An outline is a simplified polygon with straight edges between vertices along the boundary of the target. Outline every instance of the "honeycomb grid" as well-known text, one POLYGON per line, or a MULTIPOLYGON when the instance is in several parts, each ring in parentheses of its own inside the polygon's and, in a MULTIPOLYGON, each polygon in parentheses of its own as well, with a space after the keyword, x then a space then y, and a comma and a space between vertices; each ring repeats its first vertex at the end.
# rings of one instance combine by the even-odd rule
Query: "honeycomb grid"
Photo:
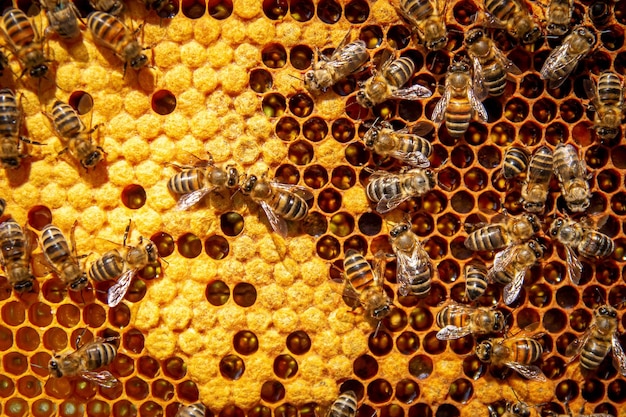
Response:
MULTIPOLYGON (((441 93, 420 102, 386 101, 368 113, 355 103, 356 84, 370 76, 368 71, 349 77, 321 96, 312 96, 299 81, 319 53, 330 53, 348 32, 364 40, 375 62, 386 48, 414 60, 417 69, 412 81, 436 90, 455 54, 462 53, 462 33, 473 25, 478 4, 470 0, 449 3, 446 14, 450 41, 443 51, 427 52, 408 38, 410 33, 389 1, 279 0, 203 0, 178 3, 179 12, 172 20, 161 19, 138 2, 128 2, 127 18, 141 28, 141 42, 151 48, 152 67, 124 73, 121 62, 109 51, 96 45, 88 32, 76 43, 63 43, 53 36, 49 43, 54 79, 37 84, 5 71, 0 82, 21 92, 27 137, 47 145, 30 147, 20 169, 0 175, 0 193, 7 201, 6 213, 37 233, 50 221, 67 234, 76 220, 77 251, 90 259, 120 245, 128 220, 132 219, 131 243, 141 236, 154 240, 162 260, 139 271, 121 305, 108 308, 105 294, 111 283, 92 285, 80 292, 67 292, 59 279, 40 272, 34 292, 20 295, 0 276, 0 352, 0 413, 10 416, 161 416, 174 416, 180 404, 204 401, 213 416, 315 415, 316 407, 330 404, 341 390, 354 389, 360 400, 359 415, 392 417, 488 415, 488 404, 502 414, 506 401, 524 400, 534 407, 532 414, 564 413, 564 406, 623 417, 625 383, 607 358, 597 373, 583 380, 577 363, 569 364, 564 349, 591 324, 593 309, 603 301, 618 306, 626 295, 624 272, 626 193, 623 176, 626 152, 620 136, 607 144, 596 141, 582 80, 608 69, 625 74, 625 2, 608 3, 609 18, 590 20, 585 11, 592 1, 575 2, 574 23, 594 24, 600 44, 558 90, 547 89, 538 72, 557 39, 519 47, 501 29, 493 32, 497 44, 522 71, 502 97, 486 99, 489 123, 472 122, 463 139, 452 138, 443 127, 425 135, 433 144, 432 164, 440 184, 421 199, 412 199, 387 216, 377 214, 363 191, 372 168, 394 169, 398 166, 369 153, 360 139, 376 117, 388 118, 396 129, 428 120, 441 93), (473 353, 475 343, 471 336, 448 342, 436 340, 435 316, 444 300, 464 301, 463 265, 473 259, 492 261, 491 254, 473 254, 464 247, 464 223, 477 221, 487 211, 521 213, 519 185, 504 182, 498 175, 504 151, 514 142, 533 150, 545 143, 553 148, 561 141, 579 146, 592 173, 592 215, 607 215, 606 227, 617 248, 611 258, 597 265, 585 262, 580 286, 567 279, 563 248, 542 237, 547 252, 540 264, 532 268, 517 302, 504 308, 513 332, 539 322, 545 354, 539 364, 548 382, 527 381, 508 370, 484 366, 473 353), (345 251, 356 248, 370 259, 381 250, 389 252, 388 229, 408 216, 439 271, 427 298, 397 295, 394 261, 385 268, 385 288, 396 306, 376 335, 359 310, 350 313, 328 276, 338 277, 345 251), (284 239, 271 231, 263 212, 241 194, 211 193, 201 205, 181 213, 166 185, 176 168, 209 153, 218 165, 234 164, 243 172, 276 177, 279 182, 308 186, 314 193, 309 216, 284 239), (57 99, 76 103, 84 93, 93 98, 92 125, 105 123, 95 134, 106 153, 106 162, 87 172, 71 159, 57 155, 62 147, 44 114, 57 99), (78 378, 50 379, 46 366, 52 353, 73 349, 79 337, 118 337, 119 353, 109 369, 122 383, 107 389, 78 378)), ((556 181, 552 181, 547 213, 563 208, 556 181)), ((501 289, 491 285, 478 302, 486 306, 498 304, 501 289)), ((35 269, 42 250, 37 247, 33 255, 35 269)), ((87 2, 76 2, 82 12, 89 9, 87 2)), ((620 315, 620 331, 626 326, 624 314, 620 315)), ((13 73, 22 72, 12 58, 13 73)))

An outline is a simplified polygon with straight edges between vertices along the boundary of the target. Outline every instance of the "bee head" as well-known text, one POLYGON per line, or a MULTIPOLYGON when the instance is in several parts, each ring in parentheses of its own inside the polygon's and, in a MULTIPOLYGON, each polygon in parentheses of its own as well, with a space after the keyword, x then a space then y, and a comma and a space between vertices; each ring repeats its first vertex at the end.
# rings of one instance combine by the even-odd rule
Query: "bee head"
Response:
POLYGON ((403 233, 404 233, 409 230, 409 225, 405 223, 404 223, 394 227, 390 232, 390 236, 395 239, 396 238, 403 233))
POLYGON ((29 280, 25 280, 17 283, 13 286, 14 290, 18 293, 23 293, 32 291, 33 287, 33 282, 29 280))
POLYGON ((377 320, 381 320, 390 313, 391 309, 390 305, 385 303, 385 304, 379 307, 375 308, 372 312, 372 317, 377 320))
POLYGON ((544 253, 544 250, 542 246, 536 241, 532 240, 528 242, 528 246, 533 252, 534 256, 538 259, 542 258, 544 253))
POLYGON ((45 77, 46 73, 47 75, 48 68, 45 64, 41 64, 32 68, 29 73, 31 77, 36 78, 40 78, 45 77))
POLYGON ((477 345, 475 350, 476 354, 479 359, 480 360, 484 362, 490 362, 493 348, 493 342, 490 340, 486 340, 477 345))
POLYGON ((555 220, 554 221, 551 226, 550 229, 549 234, 553 237, 557 236, 560 230, 560 229, 564 227, 564 220, 563 218, 559 218, 555 220))
POLYGON ((530 223, 534 233, 537 233, 541 228, 540 220, 539 219, 536 215, 532 214, 526 214, 525 216, 527 221, 530 223))
POLYGON ((504 314, 500 311, 494 311, 493 315, 494 319, 493 326, 493 331, 495 332, 499 332, 503 331, 506 324, 506 320, 504 314))
POLYGON ((426 169, 425 172, 426 178, 427 176, 428 183, 431 189, 435 186, 436 182, 435 174, 433 170, 429 169, 426 169))
POLYGON ((133 69, 141 69, 142 67, 146 66, 148 62, 148 57, 144 54, 139 54, 139 55, 133 58, 130 62, 130 64, 133 69))
POLYGON ((19 159, 15 157, 6 157, 8 158, 4 158, 0 159, 0 162, 3 168, 8 169, 16 169, 19 167, 20 163, 19 159))
POLYGON ((258 179, 255 175, 250 175, 250 176, 246 178, 241 189, 241 190, 244 195, 249 195, 252 191, 257 183, 258 179))
POLYGON ((617 313, 616 309, 611 306, 605 305, 598 307, 596 311, 596 316, 601 317, 608 317, 615 318, 617 317, 617 313))
POLYGON ((365 133, 364 138, 364 143, 367 148, 372 148, 377 140, 379 136, 380 128, 374 125, 365 133))
POLYGON ((520 402, 518 402, 511 405, 509 403, 507 406, 507 410, 516 416, 523 417, 529 417, 530 415, 530 410, 528 406, 524 403, 520 402))
POLYGON ((374 104, 368 97, 364 90, 359 90, 356 95, 356 99, 359 105, 363 107, 370 108, 374 106, 374 104))
POLYGON ((102 160, 103 155, 102 153, 98 148, 91 153, 84 159, 81 161, 81 165, 86 169, 92 168, 101 160, 102 160))
POLYGON ((535 42, 536 41, 540 38, 542 34, 541 30, 538 26, 534 25, 531 29, 522 36, 522 42, 526 44, 530 44, 535 42))
POLYGON ((227 182, 227 187, 230 188, 234 188, 238 186, 239 182, 239 174, 236 168, 232 166, 228 167, 227 168, 227 175, 228 173, 227 182))
POLYGON ((62 377, 63 375, 59 367, 58 359, 59 357, 60 356, 56 355, 52 358, 51 358, 48 364, 48 368, 52 376, 58 378, 62 377))
POLYGON ((145 246, 145 250, 147 254, 148 258, 148 262, 151 263, 155 262, 158 260, 159 256, 158 250, 155 244, 150 240, 148 240, 148 242, 145 246))
POLYGON ((567 26, 562 24, 551 23, 547 25, 547 29, 549 33, 556 36, 561 36, 568 32, 568 28, 567 26))
POLYGON ((586 42, 591 46, 595 45, 596 42, 596 38, 594 34, 587 28, 583 26, 581 26, 575 30, 575 33, 579 36, 585 39, 586 42))
POLYGON ((480 28, 474 28, 467 32, 465 39, 465 43, 468 45, 471 45, 477 42, 484 37, 484 33, 482 29, 480 28))
POLYGON ((604 140, 609 140, 615 138, 618 134, 619 133, 618 128, 607 127, 603 126, 598 126, 596 129, 596 133, 598 137, 604 140))
POLYGON ((427 48, 434 51, 439 50, 445 47, 446 46, 448 41, 447 36, 443 36, 439 37, 427 43, 427 48))

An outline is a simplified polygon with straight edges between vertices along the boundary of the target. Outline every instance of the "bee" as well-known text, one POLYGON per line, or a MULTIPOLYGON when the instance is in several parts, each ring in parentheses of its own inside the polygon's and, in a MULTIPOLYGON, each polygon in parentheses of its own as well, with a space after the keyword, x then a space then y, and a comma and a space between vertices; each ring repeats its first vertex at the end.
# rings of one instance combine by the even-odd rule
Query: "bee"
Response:
POLYGON ((44 227, 41 236, 41 241, 42 251, 47 262, 61 280, 73 291, 79 291, 86 287, 88 283, 87 275, 79 264, 76 252, 76 245, 74 235, 76 225, 76 221, 71 230, 71 250, 65 237, 59 228, 50 224, 44 227))
POLYGON ((430 97, 433 93, 425 87, 417 84, 407 88, 400 88, 408 81, 415 71, 415 65, 411 59, 407 57, 402 57, 397 59, 390 58, 383 64, 380 73, 374 70, 372 76, 361 85, 356 97, 357 102, 362 106, 370 108, 391 98, 409 100, 415 100, 430 97))
POLYGON ((68 152, 80 162, 84 169, 94 168, 104 157, 104 150, 99 146, 93 143, 91 135, 100 125, 97 125, 88 130, 83 123, 75 110, 69 105, 58 100, 54 104, 52 110, 52 114, 44 113, 51 121, 58 136, 64 141, 66 146, 60 153, 68 152))
POLYGON ((381 156, 386 157, 392 157, 397 159, 404 163, 417 167, 425 168, 431 165, 428 159, 432 152, 432 146, 429 141, 422 137, 415 134, 408 133, 408 129, 403 129, 395 131, 388 122, 383 121, 379 124, 374 123, 368 131, 364 135, 363 140, 366 147, 381 156))
POLYGON ((409 170, 404 170, 399 173, 395 174, 380 170, 375 171, 370 177, 366 190, 366 194, 369 199, 377 204, 375 209, 380 213, 385 213, 391 211, 403 202, 413 197, 418 197, 423 195, 430 191, 435 185, 435 180, 433 171, 429 169, 414 168, 409 170))
POLYGON ((546 146, 541 146, 533 155, 528 166, 527 175, 521 190, 521 198, 523 207, 527 212, 536 213, 542 213, 545 208, 545 204, 548 196, 550 181, 553 170, 553 155, 551 149, 546 146))
POLYGON ((486 225, 475 230, 465 239, 465 246, 469 249, 475 251, 489 251, 513 245, 529 239, 541 229, 541 221, 536 215, 527 213, 517 216, 505 216, 503 221, 498 223, 486 225))
POLYGON ((598 368, 604 359, 612 349, 614 357, 613 362, 614 366, 618 369, 621 375, 626 376, 626 356, 618 338, 618 326, 617 311, 614 307, 607 305, 602 305, 594 310, 594 319, 592 323, 581 338, 574 340, 566 349, 566 356, 573 356, 572 361, 580 355, 580 365, 584 370, 592 371, 598 368))
POLYGON ((500 311, 485 307, 472 307, 459 304, 453 303, 446 306, 437 313, 436 322, 441 329, 436 336, 438 340, 445 340, 458 339, 470 334, 477 335, 502 332, 505 328, 506 322, 504 315, 500 311))
POLYGON ((523 43, 530 44, 538 40, 542 35, 540 27, 534 20, 532 16, 520 0, 484 0, 486 12, 495 25, 506 28, 509 34, 523 43))
POLYGON ((574 0, 550 0, 546 13, 547 23, 546 30, 547 28, 548 33, 554 36, 562 36, 566 34, 569 29, 572 13, 574 6, 574 0))
POLYGON ((354 391, 350 390, 340 394, 330 407, 325 417, 353 417, 356 415, 358 402, 357 397, 354 391))
POLYGON ((118 58, 124 62, 124 72, 128 64, 135 70, 140 69, 148 64, 148 57, 142 52, 144 49, 137 40, 134 33, 120 20, 116 17, 105 12, 95 11, 88 15, 87 25, 95 41, 105 47, 112 50, 118 58))
POLYGON ((527 151, 523 148, 516 146, 509 146, 505 152, 503 160, 503 164, 501 172, 501 176, 507 180, 517 177, 527 170, 529 159, 527 151))
POLYGON ((483 295, 488 285, 487 268, 483 265, 476 262, 472 262, 465 265, 464 269, 465 283, 465 295, 470 301, 474 301, 483 295))
POLYGON ((0 89, 0 163, 4 169, 17 169, 20 165, 20 159, 28 156, 23 153, 21 142, 39 144, 39 142, 32 141, 20 135, 20 129, 22 118, 21 102, 18 102, 12 90, 5 88, 0 89))
POLYGON ((411 294, 420 297, 425 297, 430 290, 432 278, 436 270, 428 254, 420 242, 417 236, 411 229, 410 223, 401 223, 390 230, 390 243, 397 260, 397 279, 399 283, 399 293, 404 296, 411 294))
POLYGON ((149 264, 157 261, 159 257, 158 251, 156 245, 149 239, 140 237, 137 246, 127 246, 127 240, 130 229, 130 222, 125 231, 123 240, 124 254, 116 249, 107 252, 97 260, 91 264, 88 273, 89 278, 95 282, 100 282, 118 279, 117 282, 109 289, 107 303, 110 307, 114 307, 119 304, 124 297, 130 285, 132 279, 137 273, 140 270, 149 264))
POLYGON ((537 261, 543 257, 544 251, 543 247, 535 240, 531 240, 525 243, 509 246, 495 255, 493 266, 488 272, 488 280, 505 285, 503 292, 503 299, 506 305, 512 304, 517 298, 524 282, 524 278, 526 273, 537 261))
POLYGON ((223 189, 236 189, 239 184, 239 174, 237 170, 234 166, 227 166, 225 170, 214 165, 212 157, 210 159, 201 161, 194 166, 184 166, 182 171, 172 176, 168 182, 168 188, 172 193, 182 195, 177 204, 176 210, 184 210, 188 209, 199 202, 209 193, 214 190, 223 189))
POLYGON ((314 63, 313 69, 305 73, 304 78, 304 82, 305 88, 313 93, 324 92, 342 79, 359 70, 369 60, 369 55, 367 51, 365 41, 359 40, 349 43, 349 31, 342 41, 329 58, 324 55, 318 53, 319 60, 314 63))
MULTIPOLYGON (((519 401, 514 403, 507 403, 505 411, 501 417, 530 417, 530 407, 525 402, 519 401)), ((498 413, 489 405, 490 417, 498 417, 498 413)))
POLYGON ((538 381, 545 381, 546 379, 540 368, 531 364, 542 357, 543 351, 543 347, 538 341, 532 338, 522 337, 517 338, 505 338, 487 339, 476 346, 475 351, 478 358, 483 362, 492 364, 496 366, 505 366, 514 370, 526 378, 538 381))
POLYGON ((8 58, 4 52, 0 50, 0 78, 3 74, 5 69, 9 67, 9 63, 8 58))
POLYGON ((206 407, 201 403, 195 403, 190 405, 179 408, 175 416, 176 417, 205 417, 206 407))
POLYGON ((589 188, 588 179, 591 178, 591 174, 587 172, 587 168, 584 160, 580 159, 575 149, 572 145, 559 143, 554 152, 554 173, 559 182, 561 193, 565 201, 568 208, 573 212, 583 212, 589 207, 591 194, 589 188))
POLYGON ((548 81, 549 88, 554 89, 558 88, 569 76, 576 67, 579 62, 591 51, 596 42, 596 37, 591 30, 583 26, 577 26, 564 40, 561 45, 552 51, 544 63, 540 71, 541 78, 548 81))
POLYGON ((96 371, 102 367, 108 365, 115 359, 117 352, 116 347, 111 344, 106 343, 117 338, 98 338, 79 347, 80 339, 80 335, 76 342, 77 350, 69 353, 61 354, 55 354, 50 360, 48 366, 51 376, 58 378, 79 376, 95 383, 103 387, 111 388, 120 382, 107 370, 96 371))
POLYGON ((565 406, 567 414, 557 414, 553 412, 549 412, 548 415, 552 417, 615 417, 610 414, 606 413, 602 413, 584 414, 584 402, 579 413, 574 414, 570 408, 568 403, 565 401, 565 406))
POLYGON ((484 84, 484 87, 491 96, 499 96, 503 94, 506 86, 507 72, 518 76, 523 72, 498 49, 493 40, 486 36, 484 29, 480 28, 475 28, 466 33, 464 43, 472 63, 473 69, 473 84, 476 85, 484 84))
POLYGON ((584 222, 576 221, 570 219, 558 218, 553 221, 549 230, 549 234, 551 238, 557 240, 563 244, 566 250, 567 268, 573 283, 578 284, 580 280, 582 271, 582 265, 578 259, 574 250, 575 248, 580 255, 590 258, 605 257, 611 254, 614 250, 614 242, 605 234, 595 230, 584 222))
POLYGON ((587 96, 591 101, 595 110, 594 123, 594 128, 599 138, 603 140, 609 140, 614 138, 618 135, 624 110, 624 89, 623 82, 618 75, 610 71, 606 71, 601 74, 598 80, 597 91, 594 84, 591 80, 586 79, 583 83, 587 96))
POLYGON ((31 234, 25 233, 21 226, 14 220, 10 218, 0 223, 0 264, 4 270, 8 281, 17 293, 24 293, 32 290, 34 279, 33 275, 31 271, 30 258, 34 243, 31 238, 31 234))
POLYGON ((68 0, 41 0, 41 5, 46 11, 46 15, 49 22, 49 27, 45 30, 44 35, 48 35, 50 31, 56 32, 61 38, 68 40, 76 39, 80 34, 80 30, 78 23, 80 13, 72 1, 68 0))
POLYGON ((252 200, 260 204, 268 219, 274 231, 285 237, 288 231, 286 221, 298 221, 304 219, 308 213, 308 209, 307 200, 313 199, 313 195, 308 189, 299 186, 279 183, 275 181, 268 181, 263 178, 259 180, 256 176, 252 175, 246 178, 240 189, 243 195, 250 196, 252 200))
POLYGON ((140 2, 144 3, 147 10, 154 10, 160 18, 172 18, 178 13, 177 7, 174 1, 170 0, 140 0, 140 2))
POLYGON ((7 45, 11 51, 18 59, 24 67, 22 74, 28 73, 32 78, 44 78, 48 71, 46 63, 46 58, 43 51, 43 45, 40 36, 35 28, 24 12, 16 8, 7 8, 3 14, 1 28, 7 42, 7 45))
POLYGON ((98 11, 105 12, 111 15, 115 16, 119 16, 122 12, 124 8, 124 3, 120 0, 89 0, 89 3, 93 9, 98 11))
POLYGON ((2 198, 0 198, 0 216, 2 216, 3 215, 6 208, 6 200, 2 198))
POLYGON ((485 95, 485 91, 480 89, 480 86, 473 85, 469 64, 464 60, 458 62, 454 62, 449 66, 445 81, 445 86, 443 95, 436 105, 433 111, 432 118, 433 122, 439 125, 445 120, 447 129, 452 137, 460 137, 464 135, 474 114, 478 114, 481 120, 486 122, 488 118, 487 112, 481 101, 485 95))
POLYGON ((447 32, 445 20, 445 13, 447 2, 444 0, 400 0, 399 7, 399 12, 410 24, 413 29, 418 35, 421 42, 430 50, 439 50, 443 48, 447 45, 447 32))

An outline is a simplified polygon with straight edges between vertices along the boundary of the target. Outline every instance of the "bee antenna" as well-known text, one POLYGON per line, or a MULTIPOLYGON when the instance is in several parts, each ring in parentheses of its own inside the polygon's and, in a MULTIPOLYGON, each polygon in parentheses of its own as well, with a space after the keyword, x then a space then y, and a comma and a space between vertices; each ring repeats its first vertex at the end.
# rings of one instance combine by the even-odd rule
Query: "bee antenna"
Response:
POLYGON ((379 330, 381 326, 382 320, 379 320, 375 329, 373 336, 373 338, 376 338, 379 330))
POLYGON ((304 82, 304 79, 298 77, 292 74, 289 74, 287 75, 298 80, 302 82, 304 82))

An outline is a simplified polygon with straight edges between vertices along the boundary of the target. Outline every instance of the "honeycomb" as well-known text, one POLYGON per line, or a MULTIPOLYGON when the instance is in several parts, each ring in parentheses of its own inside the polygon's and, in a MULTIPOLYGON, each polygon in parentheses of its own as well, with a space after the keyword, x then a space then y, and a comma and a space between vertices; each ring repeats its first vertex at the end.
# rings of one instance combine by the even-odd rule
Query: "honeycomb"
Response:
MULTIPOLYGON (((437 90, 454 55, 462 52, 463 32, 473 25, 479 6, 472 0, 451 1, 445 12, 450 38, 445 50, 429 53, 410 39, 410 31, 387 0, 291 0, 191 0, 176 4, 179 10, 174 19, 163 19, 137 2, 127 2, 126 20, 133 22, 152 62, 149 68, 127 71, 112 52, 96 45, 87 30, 77 42, 67 43, 52 35, 46 53, 54 60, 50 77, 39 82, 16 76, 22 70, 11 56, 12 73, 5 70, 0 83, 21 92, 26 136, 46 146, 32 145, 20 168, 0 175, 0 193, 7 201, 6 213, 36 233, 51 221, 67 234, 75 221, 78 253, 94 257, 120 245, 128 220, 132 219, 131 244, 141 235, 156 242, 162 260, 139 271, 121 305, 106 306, 107 282, 68 293, 57 277, 41 274, 32 293, 15 294, 4 276, 0 278, 0 352, 0 413, 9 416, 174 416, 180 405, 201 401, 219 417, 314 416, 318 406, 327 406, 342 391, 353 389, 360 399, 359 417, 487 416, 489 405, 501 414, 507 401, 524 400, 535 414, 564 413, 566 402, 575 410, 626 417, 626 383, 607 358, 592 376, 582 378, 577 362, 570 364, 564 349, 590 325, 593 309, 603 302, 618 306, 626 296, 624 273, 626 254, 626 190, 623 174, 626 163, 626 149, 620 138, 601 144, 591 129, 594 114, 588 110, 583 80, 609 69, 624 75, 626 3, 576 1, 572 23, 594 25, 600 44, 561 87, 552 91, 539 77, 539 68, 560 40, 550 38, 519 47, 503 30, 493 30, 497 44, 524 73, 508 83, 504 96, 485 99, 489 123, 472 122, 464 138, 452 138, 444 128, 426 135, 435 148, 431 159, 439 184, 434 190, 383 217, 367 201, 363 187, 373 167, 398 168, 370 154, 360 139, 375 117, 387 118, 397 128, 428 120, 441 93, 420 102, 386 101, 367 113, 355 103, 356 83, 369 77, 368 71, 348 77, 320 97, 310 95, 299 80, 314 61, 317 49, 328 54, 349 33, 364 40, 374 61, 384 48, 414 60, 417 70, 411 81, 437 90), (519 187, 498 177, 503 153, 513 143, 532 148, 570 142, 580 148, 593 175, 591 215, 606 215, 607 228, 617 247, 611 258, 597 264, 584 263, 582 282, 577 287, 567 278, 563 247, 541 237, 547 249, 543 261, 531 269, 519 298, 507 311, 512 334, 538 322, 545 353, 539 364, 548 381, 526 381, 510 370, 484 366, 472 351, 476 343, 470 336, 449 342, 436 340, 435 316, 444 300, 463 301, 462 266, 474 258, 491 261, 491 254, 474 254, 465 249, 463 224, 474 222, 487 210, 521 214, 519 187), (385 268, 385 287, 395 306, 376 334, 359 309, 351 313, 328 276, 338 276, 345 250, 358 249, 371 260, 380 249, 389 252, 388 229, 408 216, 440 273, 426 299, 398 295, 393 261, 385 268), (190 211, 178 211, 166 185, 178 165, 193 163, 194 157, 207 158, 207 151, 218 165, 235 164, 241 171, 309 187, 314 194, 307 220, 291 227, 286 240, 272 232, 263 211, 240 194, 213 193, 190 211), (94 105, 85 122, 104 125, 93 134, 106 152, 106 162, 87 172, 72 158, 57 155, 62 147, 45 115, 57 98, 76 104, 88 94, 94 105), (108 368, 121 383, 107 389, 80 378, 50 378, 46 367, 52 353, 73 350, 79 337, 117 337, 118 355, 108 368)), ((490 285, 479 304, 490 307, 501 301, 500 288, 490 285)), ((556 182, 552 182, 547 213, 563 207, 556 182)), ((90 9, 86 1, 75 2, 85 16, 90 9)), ((40 28, 47 24, 41 14, 33 19, 40 28)), ((31 3, 18 1, 17 6, 27 11, 31 3)))

